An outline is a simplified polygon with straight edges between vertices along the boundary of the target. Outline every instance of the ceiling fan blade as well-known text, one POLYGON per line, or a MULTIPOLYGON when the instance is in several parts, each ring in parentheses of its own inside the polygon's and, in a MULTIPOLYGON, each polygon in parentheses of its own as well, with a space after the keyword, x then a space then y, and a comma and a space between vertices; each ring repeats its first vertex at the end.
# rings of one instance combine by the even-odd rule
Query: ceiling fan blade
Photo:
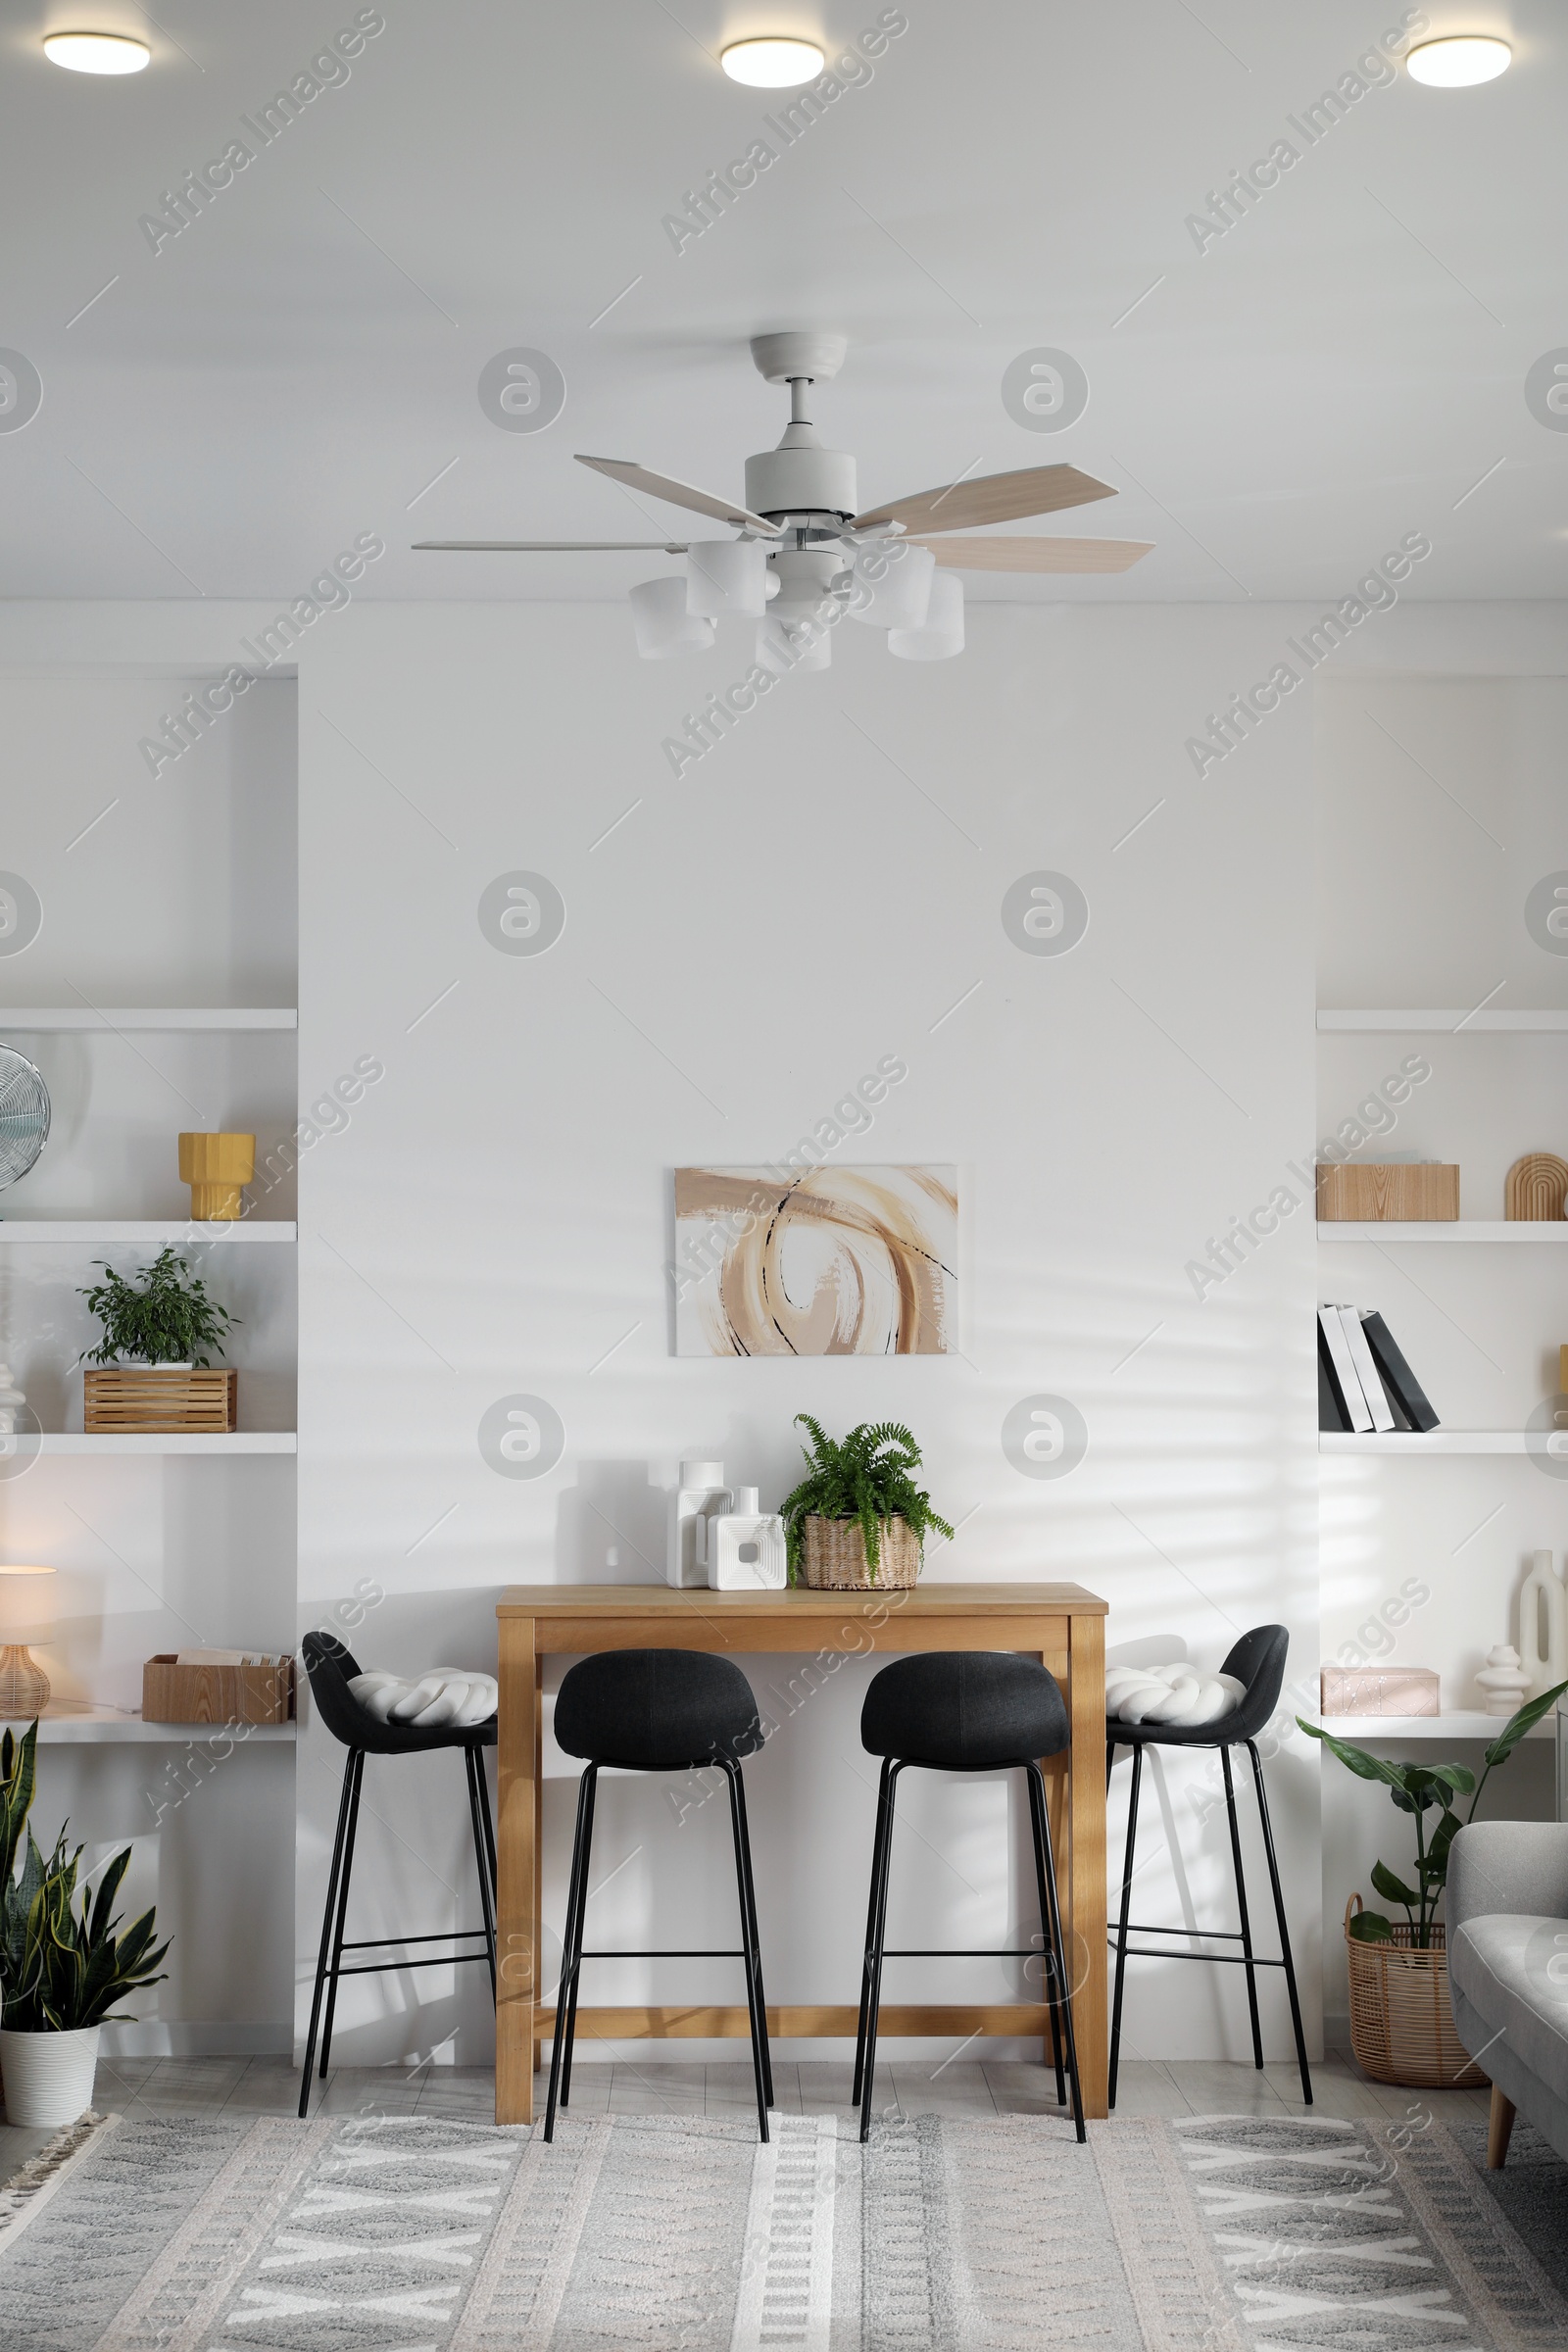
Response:
POLYGON ((902 498, 857 516, 852 527, 858 529, 891 521, 901 522, 909 530, 957 530, 1055 512, 1118 494, 1114 489, 1065 464, 970 479, 902 498))
POLYGON ((1153 543, 1052 537, 1002 536, 994 538, 954 537, 911 540, 906 543, 928 546, 940 565, 954 568, 1017 573, 1103 574, 1124 572, 1152 550, 1153 543))
POLYGON ((414 552, 662 552, 668 555, 677 555, 686 553, 686 543, 662 542, 470 542, 449 541, 412 543, 414 552))
POLYGON ((763 537, 780 538, 778 526, 740 505, 675 479, 655 472, 635 463, 588 456, 578 453, 576 461, 627 486, 763 537))

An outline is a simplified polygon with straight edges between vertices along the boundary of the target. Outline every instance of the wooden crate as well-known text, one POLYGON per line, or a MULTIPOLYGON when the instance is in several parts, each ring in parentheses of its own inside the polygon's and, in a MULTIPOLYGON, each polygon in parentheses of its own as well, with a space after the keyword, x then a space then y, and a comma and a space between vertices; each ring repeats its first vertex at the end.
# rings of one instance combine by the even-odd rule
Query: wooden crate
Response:
POLYGON ((174 1653, 159 1653, 144 1663, 142 1716, 146 1722, 274 1724, 287 1722, 294 1717, 294 1672, 291 1658, 280 1667, 177 1665, 174 1653))
POLYGON ((84 1374, 84 1430, 89 1433, 147 1434, 191 1432, 223 1433, 237 1430, 237 1372, 223 1369, 174 1370, 113 1366, 87 1369, 84 1374))
POLYGON ((1318 1165, 1316 1213, 1319 1221, 1456 1221, 1460 1216, 1458 1164, 1424 1164, 1318 1165))

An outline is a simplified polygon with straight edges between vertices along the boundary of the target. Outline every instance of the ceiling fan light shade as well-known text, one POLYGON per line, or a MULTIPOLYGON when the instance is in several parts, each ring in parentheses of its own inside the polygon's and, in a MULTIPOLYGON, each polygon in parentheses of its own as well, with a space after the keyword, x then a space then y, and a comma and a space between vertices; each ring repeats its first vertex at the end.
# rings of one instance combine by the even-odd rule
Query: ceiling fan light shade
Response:
POLYGON ((911 632, 925 628, 936 570, 936 557, 930 548, 894 539, 858 548, 855 563, 855 586, 851 599, 851 616, 870 626, 911 632))
POLYGON ((1453 36, 1430 40, 1410 50, 1405 61, 1412 79, 1429 86, 1451 88, 1474 86, 1495 78, 1508 69, 1513 55, 1509 43, 1494 36, 1453 36))
POLYGON ((687 581, 682 575, 672 575, 637 584, 629 592, 639 656, 649 660, 668 659, 712 648, 715 630, 710 619, 687 612, 687 581))
POLYGON ((931 581, 928 611, 924 624, 917 629, 892 629, 888 635, 889 652, 903 660, 923 662, 943 660, 960 654, 965 646, 963 582, 956 572, 943 569, 931 581))
POLYGON ((141 72, 150 62, 150 48, 145 42, 130 36, 86 32, 63 32, 46 36, 43 43, 46 56, 57 65, 71 71, 103 75, 123 75, 141 72))
POLYGON ((825 63, 825 52, 813 42, 792 37, 760 37, 732 43, 721 52, 720 61, 724 73, 732 79, 747 86, 768 88, 797 87, 821 75, 825 63))
POLYGON ((687 550, 686 613, 714 620, 732 613, 760 618, 766 608, 769 578, 766 550, 760 542, 741 540, 691 543, 687 550))

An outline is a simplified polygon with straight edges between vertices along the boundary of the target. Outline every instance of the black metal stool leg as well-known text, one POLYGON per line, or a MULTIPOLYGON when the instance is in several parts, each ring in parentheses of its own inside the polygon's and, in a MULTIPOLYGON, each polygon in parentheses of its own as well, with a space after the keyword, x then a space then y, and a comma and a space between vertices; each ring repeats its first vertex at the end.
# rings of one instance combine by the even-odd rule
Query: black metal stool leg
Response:
POLYGON ((299 2114, 302 2121, 307 2116, 326 1973, 329 1959, 354 1773, 355 1751, 351 1750, 346 1758, 335 1837, 323 1914, 321 1936, 315 1979, 311 2016, 302 2075, 299 2114))
POLYGON ((1141 1782, 1143 1742, 1134 1740, 1132 1744, 1132 1771, 1129 1799, 1129 1811, 1116 1940, 1116 1959, 1109 2048, 1107 2106, 1113 2111, 1115 2106, 1123 2002, 1126 1951, 1141 1782))
POLYGON ((1313 2097, 1296 1977, 1261 1766, 1255 1743, 1250 1740, 1247 1744, 1251 1759, 1290 2003, 1304 2102, 1312 2105, 1313 2097))
POLYGON ((483 1750, 474 1749, 475 1775, 488 1867, 493 1907, 496 1901, 498 1879, 497 1852, 483 1750))
POLYGON ((861 2099, 868 2004, 877 1909, 880 1858, 887 1809, 891 1760, 884 1758, 880 1777, 870 1883, 852 2101, 858 2108, 861 2099))
POLYGON ((328 1974, 326 2001, 322 2028, 319 2072, 322 2081, 326 2077, 334 2020, 356 1838, 365 1757, 364 1750, 355 1750, 353 1758, 353 1787, 349 1810, 333 1947, 328 1974))
POLYGON ((493 2001, 496 1995, 496 1929, 488 1859, 480 1811, 480 1798, 483 1765, 472 1745, 465 1745, 465 1754, 471 1826, 493 2001))
POLYGON ((1031 1761, 1026 1767, 1031 1793, 1036 1836, 1037 1863, 1040 1867, 1042 1911, 1055 1950, 1062 1958, 1062 2010, 1076 2134, 1079 2143, 1086 2141, 1086 2127, 1073 2023, 1070 1971, 1061 1920, 1043 1775, 1037 1762, 1031 1761))
POLYGON ((896 1781, 901 1765, 895 1761, 887 1766, 886 1805, 880 1823, 879 1847, 873 1861, 872 1921, 867 1981, 864 1993, 865 2025, 859 2136, 862 2143, 868 2140, 874 2089, 874 2075, 888 1889, 896 1799, 896 1781))
POLYGON ((1045 1856, 1041 1838, 1032 1779, 1029 1784, 1031 1825, 1040 1905, 1044 1982, 1050 2012, 1057 2098, 1058 2106, 1066 2102, 1061 2027, 1061 2004, 1068 1982, 1065 1956, 1054 1941, 1045 1895, 1045 1856))
POLYGON ((559 1985, 544 2133, 546 2143, 553 2139, 566 2028, 568 1994, 574 1984, 577 1965, 579 1890, 586 1877, 585 1830, 589 1819, 591 1794, 597 1768, 589 1765, 580 1778, 576 1827, 574 1835, 561 1974, 559 1985))
POLYGON ((738 1894, 760 2141, 769 2142, 767 2029, 761 2005, 761 1982, 747 1884, 747 1835, 740 1768, 733 1758, 720 1759, 729 1789, 738 1894))
POLYGON ((566 2013, 564 2046, 561 2089, 561 2106, 568 2106, 573 2063, 586 1907, 590 1892, 591 1852, 597 1793, 597 1765, 592 1768, 583 1832, 583 1865, 579 1883, 573 1947, 577 1960, 572 1975, 566 2013))
POLYGON ((1225 1789, 1233 1864, 1237 1892, 1255 2070, 1262 2071, 1263 2057, 1252 1945, 1229 1748, 1222 1744, 1219 1750, 1225 1789))
POLYGON ((768 2109, 775 2105, 760 1954, 760 1945, 743 1774, 737 1771, 736 1790, 740 1831, 740 1848, 747 1912, 747 1940, 755 1958, 759 2010, 761 2032, 763 2088, 768 2109))

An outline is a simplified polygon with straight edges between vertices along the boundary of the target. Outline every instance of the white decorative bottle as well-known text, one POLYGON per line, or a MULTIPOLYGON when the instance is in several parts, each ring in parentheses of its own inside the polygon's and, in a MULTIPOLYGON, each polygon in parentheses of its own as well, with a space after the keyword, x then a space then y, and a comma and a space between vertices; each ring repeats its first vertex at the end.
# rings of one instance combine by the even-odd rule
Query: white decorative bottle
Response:
POLYGON ((1535 1551, 1532 1568, 1521 1589, 1519 1607, 1519 1649, 1521 1665, 1530 1678, 1530 1695, 1537 1695, 1568 1678, 1568 1590, 1554 1571, 1552 1552, 1548 1548, 1535 1551))
POLYGON ((1489 1652, 1487 1663, 1475 1678, 1485 1696, 1485 1711, 1488 1715, 1505 1719, 1511 1716, 1529 1694, 1531 1678, 1522 1668, 1518 1651, 1510 1645, 1498 1644, 1489 1652))
POLYGON ((689 1589, 707 1586, 706 1545, 699 1553, 699 1522, 732 1506, 731 1493, 724 1487, 722 1461, 694 1457, 681 1461, 679 1489, 671 1499, 665 1580, 672 1586, 689 1589))

